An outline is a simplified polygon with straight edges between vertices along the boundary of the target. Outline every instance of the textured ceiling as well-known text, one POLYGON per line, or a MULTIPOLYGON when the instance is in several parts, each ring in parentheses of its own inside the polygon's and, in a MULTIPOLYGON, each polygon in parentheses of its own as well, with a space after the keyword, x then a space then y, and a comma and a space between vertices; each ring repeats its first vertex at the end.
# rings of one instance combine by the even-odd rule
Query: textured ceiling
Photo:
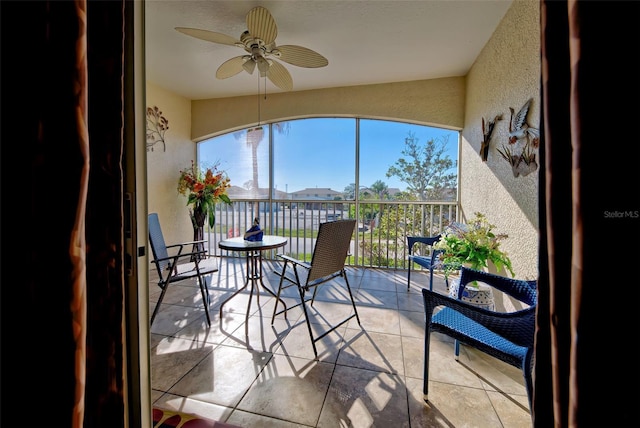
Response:
MULTIPOLYGON (((324 88, 428 79, 466 75, 470 68, 511 4, 512 0, 439 0, 390 1, 364 0, 330 1, 314 0, 260 1, 146 0, 145 5, 145 52, 147 80, 189 99, 203 99, 255 94, 259 86, 262 93, 265 89, 265 80, 244 72, 223 80, 215 78, 216 69, 226 60, 246 53, 242 48, 203 41, 178 32, 174 27, 190 27, 223 33, 237 39, 246 28, 246 14, 253 7, 259 5, 268 9, 278 26, 277 45, 300 45, 316 51, 328 59, 328 66, 321 68, 303 68, 281 62, 292 75, 294 91, 324 88)), ((266 93, 277 93, 282 91, 266 80, 266 93)))

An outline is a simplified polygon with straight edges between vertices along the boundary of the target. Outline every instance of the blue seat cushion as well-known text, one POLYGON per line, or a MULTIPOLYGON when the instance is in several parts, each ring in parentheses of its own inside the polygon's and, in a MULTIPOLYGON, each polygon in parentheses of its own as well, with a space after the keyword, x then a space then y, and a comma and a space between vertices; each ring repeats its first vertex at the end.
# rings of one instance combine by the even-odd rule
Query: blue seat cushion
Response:
POLYGON ((527 348, 517 345, 493 332, 487 328, 451 308, 446 307, 433 314, 431 325, 431 330, 443 333, 470 345, 513 365, 520 366, 526 357, 527 348))

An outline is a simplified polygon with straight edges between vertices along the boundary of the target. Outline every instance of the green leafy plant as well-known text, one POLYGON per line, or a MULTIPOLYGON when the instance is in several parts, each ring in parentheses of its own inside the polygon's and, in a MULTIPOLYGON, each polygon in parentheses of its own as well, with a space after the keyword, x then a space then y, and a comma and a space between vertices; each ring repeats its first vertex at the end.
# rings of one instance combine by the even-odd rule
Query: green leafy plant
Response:
POLYGON ((466 224, 454 223, 447 227, 443 233, 441 239, 434 245, 435 249, 443 250, 439 257, 446 277, 459 270, 462 265, 478 270, 488 267, 489 260, 493 263, 498 271, 505 269, 515 278, 511 261, 506 252, 500 250, 500 241, 507 238, 507 234, 497 234, 493 233, 495 226, 489 222, 485 215, 476 212, 471 220, 466 224))

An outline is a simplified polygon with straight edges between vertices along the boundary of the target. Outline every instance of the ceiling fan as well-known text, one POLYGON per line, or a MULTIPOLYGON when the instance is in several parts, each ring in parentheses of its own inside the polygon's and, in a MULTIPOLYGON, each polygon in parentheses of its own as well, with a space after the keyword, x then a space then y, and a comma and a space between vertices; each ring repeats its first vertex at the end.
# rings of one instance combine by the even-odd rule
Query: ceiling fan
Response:
POLYGON ((233 76, 244 70, 252 75, 257 65, 261 77, 267 77, 274 85, 283 90, 288 91, 293 89, 293 80, 288 70, 274 58, 299 67, 312 68, 328 66, 328 60, 320 54, 305 47, 294 45, 276 46, 275 40, 278 32, 275 21, 270 13, 266 8, 259 6, 253 8, 247 13, 246 20, 247 29, 241 35, 239 40, 224 34, 206 30, 183 27, 175 27, 176 30, 187 35, 206 41, 243 48, 247 54, 231 58, 223 63, 216 71, 216 78, 225 79, 233 76))

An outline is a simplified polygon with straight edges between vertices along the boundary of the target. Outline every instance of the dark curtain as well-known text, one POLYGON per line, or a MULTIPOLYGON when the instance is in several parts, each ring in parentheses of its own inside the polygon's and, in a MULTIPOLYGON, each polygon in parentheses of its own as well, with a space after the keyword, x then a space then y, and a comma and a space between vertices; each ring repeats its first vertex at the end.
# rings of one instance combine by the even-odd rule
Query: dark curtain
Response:
POLYGON ((637 278, 633 270, 639 259, 638 240, 640 233, 639 171, 640 147, 634 128, 640 118, 640 76, 636 62, 640 48, 639 38, 640 1, 570 1, 548 0, 541 2, 542 96, 543 170, 540 175, 540 269, 533 418, 535 427, 629 427, 638 425, 638 374, 634 354, 638 336, 637 278))
POLYGON ((2 320, 2 427, 125 427, 123 300, 124 283, 123 266, 122 164, 124 115, 123 100, 123 53, 125 1, 2 1, 0 7, 2 22, 2 320))
POLYGON ((89 308, 87 312, 87 355, 86 364, 87 376, 85 396, 85 427, 116 427, 124 425, 124 408, 123 383, 125 370, 123 358, 123 318, 124 288, 123 249, 124 245, 123 192, 124 86, 124 0, 110 1, 87 1, 88 19, 87 43, 89 106, 88 110, 91 171, 87 201, 86 229, 87 249, 87 300, 89 308))
MULTIPOLYGON (((2 389, 1 424, 2 428, 54 426, 124 427, 122 307, 123 303, 122 228, 123 32, 125 0, 115 1, 0 1, 1 29, 2 139, 1 143, 2 341, 2 389)), ((637 425, 638 375, 634 355, 638 334, 637 280, 633 268, 640 255, 638 249, 640 203, 638 197, 640 148, 635 130, 639 114, 640 81, 636 63, 640 46, 638 32, 640 2, 554 1, 542 1, 542 135, 540 183, 540 275, 533 418, 535 427, 569 426, 622 427, 637 425)))

